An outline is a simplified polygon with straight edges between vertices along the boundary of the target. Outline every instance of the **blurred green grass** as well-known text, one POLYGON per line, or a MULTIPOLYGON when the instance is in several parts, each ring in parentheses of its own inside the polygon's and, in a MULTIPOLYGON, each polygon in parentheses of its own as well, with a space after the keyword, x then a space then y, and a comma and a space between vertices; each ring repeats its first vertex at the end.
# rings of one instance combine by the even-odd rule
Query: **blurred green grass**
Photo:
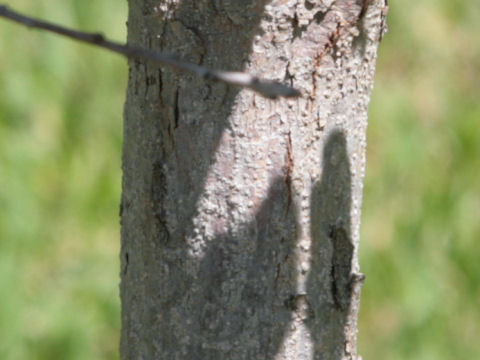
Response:
POLYGON ((390 2, 389 31, 380 47, 375 86, 369 112, 368 148, 360 254, 362 270, 367 274, 360 317, 360 353, 367 359, 480 359, 480 222, 480 3, 461 0, 426 0, 419 2, 390 2))
MULTIPOLYGON (((480 359, 479 253, 480 248, 480 4, 464 0, 426 0, 421 2, 390 2, 389 32, 381 44, 375 87, 370 108, 367 172, 364 198, 361 255, 362 271, 367 274, 360 317, 360 353, 367 359, 480 359)), ((118 263, 119 243, 118 209, 121 177, 120 166, 122 116, 127 70, 124 60, 116 56, 69 41, 0 21, 0 290, 0 359, 117 359, 119 335, 118 263)), ((126 1, 60 0, 15 0, 14 8, 29 14, 90 31, 102 30, 110 37, 122 41, 125 37, 126 1)))
MULTIPOLYGON (((121 147, 122 113, 126 85, 127 65, 122 58, 48 34, 43 33, 0 20, 0 290, 0 359, 118 359, 119 325, 119 224, 118 217, 121 179, 121 147)), ((126 1, 60 0, 15 0, 14 9, 56 22, 91 31, 101 30, 118 41, 125 40, 126 1)))

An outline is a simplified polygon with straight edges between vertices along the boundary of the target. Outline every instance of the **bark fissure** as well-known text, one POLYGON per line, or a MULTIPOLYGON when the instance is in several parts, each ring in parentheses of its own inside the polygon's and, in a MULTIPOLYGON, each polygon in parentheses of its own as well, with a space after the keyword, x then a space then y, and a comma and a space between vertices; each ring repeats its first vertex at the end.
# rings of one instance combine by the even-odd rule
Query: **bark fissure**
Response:
POLYGON ((174 104, 174 129, 177 129, 179 125, 179 118, 180 114, 179 103, 179 89, 177 88, 175 93, 174 104))

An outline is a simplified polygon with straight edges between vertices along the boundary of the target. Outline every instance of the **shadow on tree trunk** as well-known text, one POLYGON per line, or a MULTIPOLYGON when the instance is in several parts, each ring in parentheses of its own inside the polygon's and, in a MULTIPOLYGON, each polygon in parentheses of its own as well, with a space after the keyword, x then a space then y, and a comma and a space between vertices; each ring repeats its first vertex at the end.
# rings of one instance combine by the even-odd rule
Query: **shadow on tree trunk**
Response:
MULTIPOLYGON (((121 351, 123 359, 274 359, 281 353, 292 326, 299 321, 305 326, 305 337, 296 345, 308 348, 313 359, 340 359, 345 349, 344 331, 350 304, 350 277, 353 252, 350 224, 351 188, 345 137, 342 132, 332 132, 324 143, 322 180, 313 187, 311 210, 312 247, 305 292, 299 292, 297 280, 302 267, 298 262, 298 233, 297 204, 291 202, 290 184, 283 175, 272 176, 267 194, 252 220, 209 240, 206 247, 199 250, 201 256, 193 257, 186 239, 194 237, 196 209, 223 133, 228 129, 238 90, 166 69, 151 68, 135 61, 131 66, 127 106, 142 110, 144 115, 133 119, 126 111, 124 155, 124 191, 122 197, 122 340, 121 351)), ((161 50, 170 50, 188 60, 219 68, 244 70, 267 1, 189 1, 183 1, 164 23, 148 12, 154 7, 145 7, 142 27, 157 29, 162 35, 158 38, 152 33, 133 41, 146 43, 161 50)))
POLYGON ((325 144, 323 155, 323 162, 324 166, 321 181, 314 186, 312 196, 311 210, 312 258, 307 284, 307 297, 312 318, 307 321, 315 351, 314 359, 341 359, 346 350, 345 327, 350 313, 352 264, 354 247, 351 240, 351 223, 350 219, 351 199, 351 176, 345 136, 342 131, 333 131, 329 136, 325 144))

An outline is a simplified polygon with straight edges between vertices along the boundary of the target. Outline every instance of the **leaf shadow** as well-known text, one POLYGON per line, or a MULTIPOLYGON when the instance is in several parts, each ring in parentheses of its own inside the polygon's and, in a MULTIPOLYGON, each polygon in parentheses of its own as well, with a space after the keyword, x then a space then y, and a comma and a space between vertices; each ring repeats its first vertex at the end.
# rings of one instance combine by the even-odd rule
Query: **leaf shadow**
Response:
POLYGON ((321 179, 313 188, 311 199, 311 215, 312 257, 311 266, 307 281, 307 295, 313 321, 307 321, 314 348, 314 359, 342 359, 346 350, 345 330, 350 312, 352 264, 354 248, 351 238, 352 228, 350 213, 351 209, 351 175, 345 133, 340 130, 333 130, 326 140, 323 151, 323 166, 321 179))

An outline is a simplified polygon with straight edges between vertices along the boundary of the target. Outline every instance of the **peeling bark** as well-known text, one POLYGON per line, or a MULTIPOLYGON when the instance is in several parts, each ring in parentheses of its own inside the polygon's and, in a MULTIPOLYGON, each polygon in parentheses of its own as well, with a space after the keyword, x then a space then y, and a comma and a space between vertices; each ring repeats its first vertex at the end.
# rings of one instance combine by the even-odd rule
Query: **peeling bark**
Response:
POLYGON ((385 5, 383 0, 298 1, 294 0, 163 0, 130 0, 129 43, 175 53, 180 57, 215 68, 244 71, 281 81, 289 81, 302 92, 302 98, 268 100, 248 90, 233 88, 169 69, 162 69, 131 61, 124 125, 122 220, 122 327, 121 355, 125 359, 356 359, 356 326, 361 282, 357 257, 365 154, 366 113, 372 85, 378 43, 383 35, 385 5))

